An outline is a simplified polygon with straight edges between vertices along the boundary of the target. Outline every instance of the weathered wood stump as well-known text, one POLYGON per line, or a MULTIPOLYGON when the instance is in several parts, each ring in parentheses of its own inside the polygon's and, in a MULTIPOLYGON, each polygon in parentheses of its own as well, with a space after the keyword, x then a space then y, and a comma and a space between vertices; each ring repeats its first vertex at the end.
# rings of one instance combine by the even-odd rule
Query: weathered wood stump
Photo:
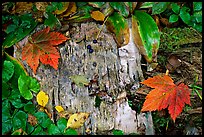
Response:
MULTIPOLYGON (((138 113, 130 108, 128 104, 128 100, 126 96, 126 91, 125 87, 127 84, 134 83, 133 87, 131 89, 134 93, 140 85, 139 82, 144 79, 142 73, 140 59, 141 61, 141 56, 133 42, 132 35, 131 35, 129 43, 123 47, 118 49, 115 41, 112 35, 106 30, 105 25, 102 30, 96 43, 93 43, 93 39, 95 39, 98 32, 102 25, 97 24, 93 22, 88 22, 86 23, 79 23, 71 24, 67 33, 71 39, 63 44, 59 45, 59 50, 61 57, 59 60, 58 70, 54 70, 51 66, 41 64, 38 68, 36 75, 35 75, 25 61, 23 63, 29 74, 37 79, 40 83, 41 89, 49 95, 49 102, 47 106, 48 110, 52 113, 52 120, 56 121, 55 108, 56 105, 60 105, 67 111, 72 113, 79 112, 89 112, 90 115, 83 127, 78 129, 78 133, 83 134, 87 134, 85 129, 90 129, 92 134, 112 134, 112 129, 117 129, 121 130, 126 134, 134 133, 141 134, 154 134, 151 113, 138 113), (69 77, 73 75, 82 75, 87 76, 88 80, 97 79, 98 83, 94 85, 90 88, 86 86, 82 87, 74 85, 69 77), (99 107, 95 107, 95 100, 96 96, 92 95, 92 92, 100 92, 102 91, 107 93, 99 107), (87 47, 90 44, 95 52, 89 54, 87 47)), ((21 48, 15 48, 15 57, 21 60, 21 48)), ((23 46, 25 39, 18 44, 23 46)), ((130 23, 130 32, 131 34, 131 20, 130 23)))

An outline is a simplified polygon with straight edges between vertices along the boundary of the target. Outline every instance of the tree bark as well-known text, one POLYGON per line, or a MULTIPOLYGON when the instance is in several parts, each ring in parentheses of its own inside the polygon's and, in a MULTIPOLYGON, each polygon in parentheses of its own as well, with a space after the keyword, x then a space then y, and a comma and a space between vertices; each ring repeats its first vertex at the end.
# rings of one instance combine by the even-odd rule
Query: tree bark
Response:
MULTIPOLYGON (((92 43, 96 36, 102 26, 93 22, 70 24, 69 29, 66 33, 70 39, 63 44, 59 45, 59 50, 61 57, 59 60, 58 70, 54 70, 51 66, 41 64, 38 68, 36 76, 32 71, 28 65, 23 61, 24 66, 31 76, 35 77, 39 82, 41 86, 41 89, 49 95, 49 102, 46 107, 52 115, 52 121, 57 121, 55 106, 60 105, 67 111, 71 113, 82 112, 89 112, 90 114, 83 127, 77 129, 78 133, 85 134, 87 129, 91 130, 90 134, 112 134, 112 130, 115 129, 122 130, 126 134, 134 133, 141 134, 154 134, 151 113, 138 113, 130 108, 128 104, 128 100, 126 96, 127 91, 126 91, 125 86, 132 83, 131 92, 135 92, 140 86, 140 81, 144 80, 141 68, 141 56, 133 41, 131 31, 131 22, 129 19, 130 36, 130 40, 128 44, 118 49, 115 41, 112 35, 107 31, 105 25, 102 30, 96 43, 92 43), (87 76, 88 80, 97 79, 98 83, 93 84, 91 88, 86 86, 82 87, 73 84, 73 83, 69 77, 73 75, 82 75, 87 76), (107 93, 103 99, 99 107, 95 107, 95 100, 96 96, 90 94, 94 92, 102 92, 102 91, 107 93), (91 45, 94 51, 93 53, 88 53, 87 45, 91 45)), ((15 57, 21 60, 21 48, 15 48, 15 57)), ((25 44, 25 40, 19 42, 19 46, 25 44)))

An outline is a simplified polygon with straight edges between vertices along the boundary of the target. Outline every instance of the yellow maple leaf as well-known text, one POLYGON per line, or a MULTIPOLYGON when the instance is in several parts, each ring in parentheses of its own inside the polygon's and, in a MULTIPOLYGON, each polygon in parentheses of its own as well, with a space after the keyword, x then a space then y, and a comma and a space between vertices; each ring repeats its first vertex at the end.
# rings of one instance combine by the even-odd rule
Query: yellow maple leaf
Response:
POLYGON ((55 108, 59 113, 64 111, 64 110, 62 106, 55 106, 55 108))
POLYGON ((67 128, 74 128, 72 129, 80 128, 84 123, 88 117, 89 115, 89 113, 85 113, 79 112, 78 113, 72 114, 68 120, 67 124, 67 128))
POLYGON ((37 101, 39 105, 45 107, 48 102, 49 97, 48 96, 45 92, 41 91, 37 94, 37 98, 36 96, 37 100, 37 101))
POLYGON ((93 11, 92 13, 91 11, 91 16, 94 20, 99 21, 104 21, 105 17, 105 16, 102 12, 98 11, 93 11))

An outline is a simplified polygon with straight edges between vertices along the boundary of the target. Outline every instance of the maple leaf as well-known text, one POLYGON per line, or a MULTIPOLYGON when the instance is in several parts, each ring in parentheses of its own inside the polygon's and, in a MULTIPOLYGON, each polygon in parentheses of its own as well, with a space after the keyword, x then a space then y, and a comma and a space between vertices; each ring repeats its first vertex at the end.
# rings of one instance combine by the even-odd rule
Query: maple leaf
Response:
POLYGON ((188 87, 188 86, 183 83, 176 85, 174 84, 172 79, 168 75, 160 76, 162 75, 158 75, 141 82, 141 83, 146 85, 152 88, 155 88, 147 95, 141 111, 151 111, 160 110, 164 109, 168 107, 168 110, 170 115, 174 122, 175 122, 176 117, 181 113, 185 103, 191 105, 190 100, 190 91, 188 87))
POLYGON ((27 44, 23 47, 22 52, 22 60, 26 60, 29 66, 30 66, 34 73, 36 73, 37 68, 39 65, 39 60, 44 64, 48 64, 57 70, 58 66, 58 58, 60 58, 60 55, 57 49, 56 45, 58 45, 67 40, 68 38, 66 37, 62 34, 58 32, 49 32, 50 30, 50 28, 48 27, 32 35, 28 40, 27 44))

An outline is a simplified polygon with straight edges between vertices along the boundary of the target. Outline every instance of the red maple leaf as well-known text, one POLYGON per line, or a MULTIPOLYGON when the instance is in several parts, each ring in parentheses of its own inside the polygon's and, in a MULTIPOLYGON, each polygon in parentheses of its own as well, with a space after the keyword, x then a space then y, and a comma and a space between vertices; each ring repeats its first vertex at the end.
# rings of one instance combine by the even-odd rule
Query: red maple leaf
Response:
POLYGON ((141 111, 151 111, 160 110, 164 109, 168 107, 168 110, 170 115, 174 122, 175 122, 176 117, 181 113, 185 103, 191 105, 190 102, 190 91, 187 85, 186 85, 182 83, 178 85, 176 85, 174 84, 172 79, 167 75, 161 76, 162 75, 158 75, 148 79, 141 82, 141 83, 146 85, 152 88, 155 88, 147 95, 141 111))
POLYGON ((39 60, 44 64, 48 64, 57 70, 58 66, 58 58, 60 58, 60 55, 57 49, 56 45, 58 45, 67 40, 68 38, 66 37, 62 34, 58 32, 49 32, 50 30, 50 28, 48 27, 32 35, 28 40, 27 44, 23 47, 22 52, 22 60, 26 60, 29 66, 30 66, 34 73, 36 73, 37 68, 39 65, 39 60))

